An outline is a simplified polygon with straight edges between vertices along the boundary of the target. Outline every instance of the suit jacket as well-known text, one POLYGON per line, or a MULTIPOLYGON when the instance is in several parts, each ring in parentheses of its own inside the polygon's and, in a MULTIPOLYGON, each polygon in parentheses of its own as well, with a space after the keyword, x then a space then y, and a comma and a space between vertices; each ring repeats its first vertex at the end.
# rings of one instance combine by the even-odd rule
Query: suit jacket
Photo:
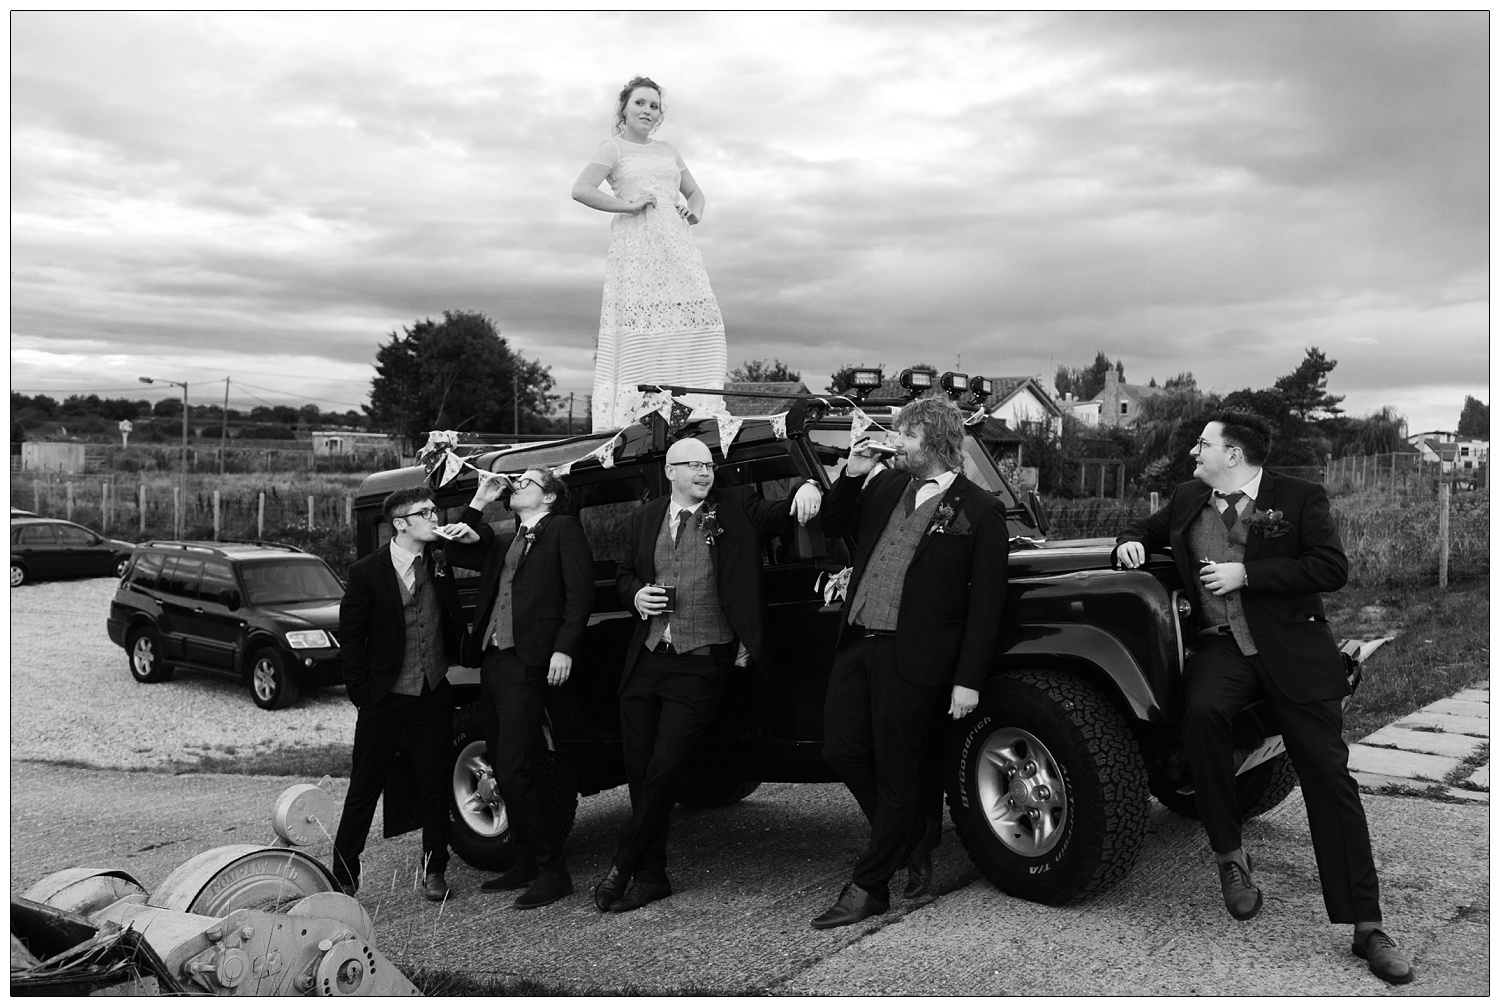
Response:
MULTIPOLYGON (((989 675, 998 638, 1007 582, 1008 534, 1001 502, 959 473, 945 493, 931 524, 920 540, 905 574, 896 631, 897 673, 909 683, 924 685, 959 685, 979 690, 989 675)), ((870 479, 845 475, 836 482, 822 506, 822 528, 827 535, 852 535, 856 541, 852 572, 840 617, 839 642, 847 630, 848 612, 871 555, 895 507, 899 505, 912 476, 889 469, 870 479)))
MULTIPOLYGON (((401 591, 388 544, 350 567, 347 587, 340 605, 338 635, 343 676, 350 699, 357 708, 377 701, 389 692, 399 675, 405 651, 405 623, 401 591)), ((443 615, 442 631, 445 655, 450 661, 458 658, 466 627, 454 579, 441 543, 429 543, 422 552, 427 572, 437 590, 443 615)))
MULTIPOLYGON (((512 589, 514 645, 519 659, 531 667, 546 667, 554 651, 577 657, 593 603, 595 590, 592 553, 579 520, 569 515, 548 513, 536 522, 534 542, 516 564, 512 589)), ((472 631, 464 640, 463 663, 473 667, 481 663, 486 634, 498 594, 500 577, 513 536, 498 538, 478 510, 466 507, 460 518, 480 534, 481 542, 469 545, 451 543, 447 549, 453 564, 481 571, 472 631)))
MULTIPOLYGON (((1348 566, 1324 488, 1319 484, 1265 470, 1253 509, 1239 519, 1249 520, 1251 514, 1278 511, 1282 515, 1279 527, 1260 529, 1251 523, 1243 556, 1249 584, 1242 590, 1243 611, 1255 645, 1277 687, 1291 699, 1304 703, 1341 697, 1349 692, 1344 664, 1326 618, 1320 592, 1338 591, 1347 581, 1348 566)), ((1169 546, 1183 584, 1199 588, 1198 566, 1187 544, 1187 529, 1208 501, 1212 489, 1201 481, 1194 480, 1179 485, 1167 505, 1148 517, 1132 521, 1116 542, 1140 541, 1149 553, 1169 546)))
MULTIPOLYGON (((720 604, 737 637, 757 662, 765 661, 765 643, 763 627, 762 546, 770 537, 788 534, 795 525, 790 499, 771 503, 745 488, 724 491, 712 490, 702 506, 713 507, 722 532, 710 547, 720 604)), ((639 590, 655 580, 655 544, 671 500, 668 495, 644 503, 632 515, 630 531, 631 550, 621 563, 616 585, 624 605, 638 616, 623 669, 622 690, 640 651, 649 627, 649 620, 640 618, 633 601, 639 590)))

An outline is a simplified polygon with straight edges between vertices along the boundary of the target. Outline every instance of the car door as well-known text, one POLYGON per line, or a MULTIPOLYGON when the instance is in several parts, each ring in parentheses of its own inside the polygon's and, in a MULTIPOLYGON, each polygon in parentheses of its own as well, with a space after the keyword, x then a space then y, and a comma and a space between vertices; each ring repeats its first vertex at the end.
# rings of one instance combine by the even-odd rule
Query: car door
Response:
POLYGON ((12 545, 13 555, 21 559, 33 579, 44 579, 59 576, 60 556, 57 546, 55 531, 50 523, 24 524, 14 532, 12 545))
POLYGON ((162 612, 158 627, 162 640, 163 656, 169 659, 187 660, 186 640, 194 625, 193 608, 198 606, 196 591, 203 564, 201 557, 187 556, 167 557, 158 580, 158 594, 162 612))
POLYGON ((87 577, 104 576, 113 572, 112 556, 101 538, 82 526, 66 523, 58 523, 53 526, 56 536, 61 571, 57 576, 76 577, 87 577))
POLYGON ((181 630, 186 658, 191 662, 226 671, 233 671, 243 625, 237 611, 231 611, 220 598, 221 590, 238 591, 233 569, 227 561, 213 557, 202 560, 202 569, 196 592, 196 601, 183 616, 181 630))

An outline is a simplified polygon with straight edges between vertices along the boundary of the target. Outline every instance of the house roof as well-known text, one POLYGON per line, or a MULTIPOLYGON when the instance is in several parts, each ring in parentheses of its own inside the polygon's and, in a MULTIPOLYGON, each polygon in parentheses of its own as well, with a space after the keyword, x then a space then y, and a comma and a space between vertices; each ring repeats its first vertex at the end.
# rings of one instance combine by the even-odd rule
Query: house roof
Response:
MULTIPOLYGON (((1138 402, 1143 399, 1152 397, 1165 391, 1165 388, 1158 386, 1118 383, 1116 386, 1121 394, 1126 396, 1132 400, 1138 402)), ((1084 400, 1090 403, 1103 401, 1103 389, 1099 394, 1089 400, 1084 400)))
POLYGON ((756 398, 737 395, 725 397, 727 411, 734 416, 765 416, 784 411, 792 405, 796 396, 810 394, 809 390, 803 382, 725 382, 724 389, 730 391, 756 393, 756 398))
POLYGON ((995 391, 992 404, 987 408, 991 413, 1021 393, 1029 390, 1043 405, 1053 415, 1061 417, 1064 411, 1036 378, 1029 376, 994 377, 995 391))

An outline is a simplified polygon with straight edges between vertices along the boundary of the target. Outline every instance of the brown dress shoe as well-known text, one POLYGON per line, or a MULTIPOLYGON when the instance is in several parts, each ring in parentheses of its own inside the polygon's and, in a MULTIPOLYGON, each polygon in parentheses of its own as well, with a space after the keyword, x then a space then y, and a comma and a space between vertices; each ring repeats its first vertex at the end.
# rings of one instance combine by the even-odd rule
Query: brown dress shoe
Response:
POLYGON ((1370 971, 1382 980, 1390 984, 1399 985, 1411 982, 1415 976, 1409 957, 1399 950, 1392 939, 1382 929, 1374 928, 1361 934, 1357 930, 1351 949, 1356 956, 1366 960, 1370 971))
POLYGON ((450 894, 450 888, 442 873, 430 873, 425 875, 423 890, 424 897, 431 901, 442 901, 450 894))
POLYGON ((1256 916, 1262 907, 1263 901, 1261 890, 1252 883, 1250 872, 1251 862, 1247 854, 1243 867, 1238 861, 1232 860, 1219 863, 1218 867, 1224 903, 1229 915, 1238 920, 1248 920, 1256 916))
POLYGON ((849 925, 886 912, 890 906, 888 898, 883 899, 852 882, 845 885, 838 900, 827 911, 810 921, 810 926, 815 929, 827 929, 849 925))

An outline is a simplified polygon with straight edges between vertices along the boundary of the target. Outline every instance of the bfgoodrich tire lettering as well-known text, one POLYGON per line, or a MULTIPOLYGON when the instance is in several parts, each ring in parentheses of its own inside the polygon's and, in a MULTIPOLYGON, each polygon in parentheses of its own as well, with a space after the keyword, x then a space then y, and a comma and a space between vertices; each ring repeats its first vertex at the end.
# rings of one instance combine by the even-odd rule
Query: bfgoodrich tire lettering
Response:
POLYGON ((983 875, 1007 894, 1044 904, 1061 905, 1107 889, 1123 878, 1137 860, 1144 838, 1149 798, 1146 769, 1126 718, 1095 688, 1066 674, 1030 671, 1000 676, 986 684, 978 710, 953 729, 945 780, 950 810, 961 842, 983 875))
MULTIPOLYGON (((515 856, 513 837, 504 803, 495 787, 482 732, 479 703, 471 703, 456 711, 450 772, 448 844, 454 853, 471 866, 481 870, 502 871, 510 866, 515 856)), ((575 771, 571 763, 554 752, 548 752, 536 766, 544 813, 565 838, 574 824, 578 797, 575 771)))

